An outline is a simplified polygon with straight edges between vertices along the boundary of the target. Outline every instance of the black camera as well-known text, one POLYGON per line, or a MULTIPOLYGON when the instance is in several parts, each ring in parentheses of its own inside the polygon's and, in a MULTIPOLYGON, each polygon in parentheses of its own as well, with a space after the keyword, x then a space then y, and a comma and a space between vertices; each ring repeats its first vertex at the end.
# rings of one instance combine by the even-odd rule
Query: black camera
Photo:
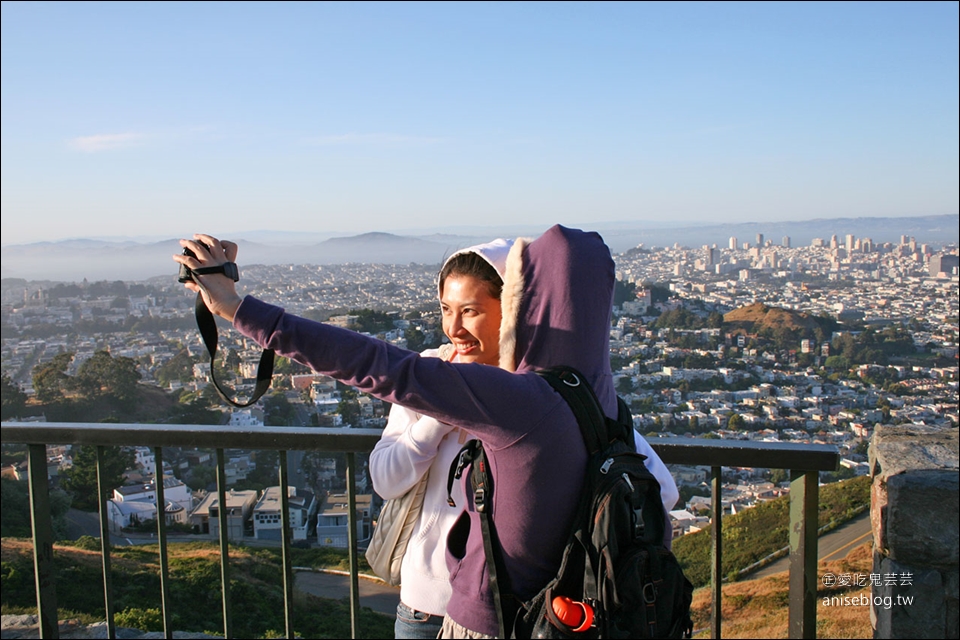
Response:
MULTIPOLYGON (((194 280, 193 272, 190 268, 183 264, 180 264, 179 270, 178 281, 181 283, 189 282, 194 280)), ((195 258, 196 258, 196 254, 189 248, 184 248, 181 254, 195 258)))
MULTIPOLYGON (((216 273, 222 273, 233 280, 235 282, 239 281, 239 270, 235 262, 226 262, 221 265, 192 269, 181 263, 177 281, 184 283, 196 280, 194 276, 216 273)), ((190 249, 185 247, 181 254, 196 258, 196 254, 190 249)), ((209 250, 210 248, 207 244, 200 243, 209 250)))

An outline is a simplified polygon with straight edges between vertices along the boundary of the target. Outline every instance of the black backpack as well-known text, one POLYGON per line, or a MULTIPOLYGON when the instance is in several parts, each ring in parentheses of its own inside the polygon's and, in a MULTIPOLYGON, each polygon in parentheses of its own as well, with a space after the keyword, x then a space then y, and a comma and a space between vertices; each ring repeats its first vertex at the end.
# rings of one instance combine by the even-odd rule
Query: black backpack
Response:
POLYGON ((471 480, 475 505, 480 516, 490 582, 496 604, 501 638, 689 638, 692 632, 690 609, 693 587, 682 571, 674 555, 663 544, 666 519, 658 482, 644 464, 645 456, 635 452, 631 414, 622 399, 618 398, 619 414, 615 422, 604 415, 592 387, 572 368, 559 367, 538 372, 565 398, 577 418, 589 456, 580 502, 557 575, 532 599, 523 603, 512 595, 498 545, 494 524, 487 511, 493 489, 482 446, 478 440, 468 444, 451 470, 450 483, 472 462, 471 480))

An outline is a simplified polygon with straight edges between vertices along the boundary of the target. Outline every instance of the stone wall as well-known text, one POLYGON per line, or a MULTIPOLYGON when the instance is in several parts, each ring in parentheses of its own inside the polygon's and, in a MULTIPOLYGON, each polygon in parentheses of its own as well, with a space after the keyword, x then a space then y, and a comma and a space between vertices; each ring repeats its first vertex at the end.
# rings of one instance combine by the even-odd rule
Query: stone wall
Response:
POLYGON ((873 599, 871 614, 875 638, 960 638, 960 482, 960 453, 958 429, 908 425, 895 426, 879 425, 873 437, 869 451, 872 478, 871 517, 874 538, 873 599))

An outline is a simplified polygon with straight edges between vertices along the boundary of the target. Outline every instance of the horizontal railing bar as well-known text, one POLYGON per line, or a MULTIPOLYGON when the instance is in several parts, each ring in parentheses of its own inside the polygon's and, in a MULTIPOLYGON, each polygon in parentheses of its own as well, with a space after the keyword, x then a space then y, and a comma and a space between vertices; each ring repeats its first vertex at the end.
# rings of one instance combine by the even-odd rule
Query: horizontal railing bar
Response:
POLYGON ((371 451, 382 434, 380 429, 269 426, 234 427, 207 425, 64 423, 25 423, 3 422, 0 428, 3 443, 34 444, 66 444, 124 446, 140 445, 168 447, 229 448, 293 450, 320 450, 328 452, 371 451))
POLYGON ((745 441, 687 438, 649 438, 648 442, 665 463, 706 466, 774 468, 819 471, 834 471, 839 468, 840 456, 836 445, 745 441))
MULTIPOLYGON (((232 448, 295 450, 319 450, 331 452, 354 452, 371 451, 383 432, 378 429, 272 426, 252 427, 233 427, 202 425, 65 423, 25 423, 3 422, 0 437, 3 443, 38 444, 139 445, 214 448, 224 448, 226 436, 232 448)), ((649 443, 665 463, 708 466, 778 468, 800 470, 833 471, 839 468, 840 457, 837 448, 831 445, 686 438, 649 438, 649 443)))

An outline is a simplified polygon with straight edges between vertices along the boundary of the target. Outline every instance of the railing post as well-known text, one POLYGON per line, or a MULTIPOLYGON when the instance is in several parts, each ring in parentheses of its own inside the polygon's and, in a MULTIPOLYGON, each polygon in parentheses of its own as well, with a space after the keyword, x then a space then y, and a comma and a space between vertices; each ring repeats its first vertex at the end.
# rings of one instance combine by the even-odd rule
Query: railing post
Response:
POLYGON ((218 518, 221 565, 222 609, 224 634, 224 638, 232 638, 230 611, 229 550, 228 541, 229 532, 228 511, 226 495, 225 460, 224 451, 221 447, 216 449, 217 463, 218 518))
POLYGON ((53 564, 53 533, 49 497, 46 445, 32 443, 29 447, 28 462, 29 486, 34 554, 34 564, 40 638, 59 638, 58 614, 55 581, 55 570, 53 564))
POLYGON ((359 638, 359 614, 360 608, 359 597, 357 535, 355 474, 355 452, 346 452, 347 491, 348 501, 348 540, 350 575, 350 593, 352 638, 359 638))
POLYGON ((170 608, 171 604, 168 553, 165 520, 165 495, 163 481, 163 462, 162 451, 160 447, 155 447, 154 452, 156 467, 154 478, 156 493, 157 521, 158 549, 158 556, 160 565, 161 599, 165 638, 174 638, 174 633, 170 608))
POLYGON ((108 501, 106 497, 108 489, 105 485, 104 460, 105 446, 96 446, 98 499, 100 522, 102 566, 103 572, 105 608, 105 616, 107 628, 107 638, 116 638, 112 591, 112 581, 110 557, 111 550, 108 512, 107 507, 108 501))
POLYGON ((790 545, 789 604, 788 637, 793 638, 816 638, 816 627, 818 528, 818 485, 819 475, 817 471, 803 471, 791 470, 789 539, 790 545))
POLYGON ((278 453, 279 465, 279 478, 281 497, 281 518, 282 532, 281 539, 284 591, 284 610, 287 638, 295 638, 292 613, 293 607, 293 577, 291 551, 291 540, 292 530, 290 520, 290 515, 288 489, 289 478, 287 456, 287 452, 281 449, 278 453))
POLYGON ((712 537, 711 572, 711 598, 712 602, 711 625, 711 637, 715 639, 721 638, 721 619, 722 585, 723 578, 722 565, 722 467, 713 465, 711 472, 711 506, 712 512, 711 533, 712 537))

